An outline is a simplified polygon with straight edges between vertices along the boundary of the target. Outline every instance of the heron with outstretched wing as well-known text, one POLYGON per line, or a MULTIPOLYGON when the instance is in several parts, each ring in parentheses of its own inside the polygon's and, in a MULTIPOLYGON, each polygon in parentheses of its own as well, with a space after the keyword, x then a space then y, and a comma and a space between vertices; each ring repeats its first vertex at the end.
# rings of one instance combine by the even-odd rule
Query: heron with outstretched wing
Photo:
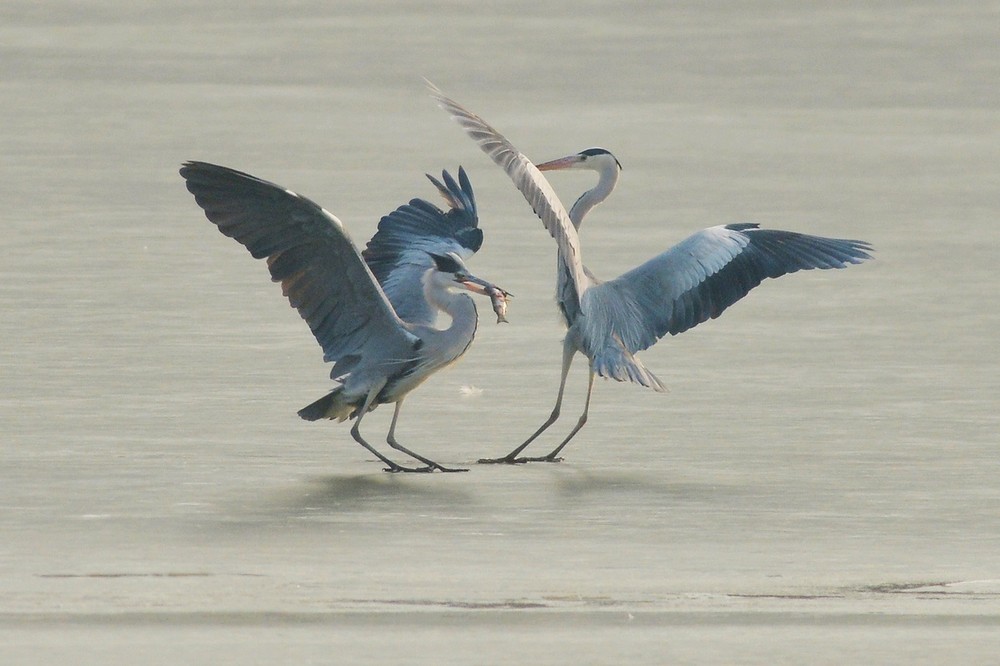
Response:
POLYGON ((719 315, 764 280, 807 269, 837 269, 870 259, 871 246, 863 241, 826 238, 786 231, 762 229, 754 222, 707 227, 612 281, 600 281, 583 264, 578 230, 585 214, 612 194, 622 167, 613 154, 602 148, 593 148, 536 166, 491 125, 428 83, 432 96, 496 164, 503 168, 557 243, 557 302, 568 329, 563 345, 561 379, 555 405, 548 419, 527 439, 504 457, 479 462, 507 463, 560 460, 559 453, 587 422, 595 375, 635 383, 662 392, 666 386, 635 356, 667 334, 676 335, 719 315), (537 457, 519 457, 522 451, 559 418, 568 371, 577 352, 589 358, 588 386, 583 413, 570 433, 548 455, 537 457), (598 184, 580 196, 568 212, 541 171, 584 168, 598 173, 598 184))
POLYGON ((186 162, 180 172, 199 206, 222 233, 244 245, 254 258, 265 259, 273 281, 281 283, 284 295, 307 323, 332 367, 333 391, 297 412, 304 420, 356 419, 350 435, 394 472, 465 471, 444 466, 405 447, 394 438, 397 421, 404 398, 432 374, 458 360, 472 342, 478 321, 476 305, 464 291, 490 296, 499 317, 508 292, 471 274, 463 262, 479 249, 483 240, 472 187, 464 170, 460 168, 457 181, 445 171, 440 180, 427 176, 450 207, 447 213, 425 200, 414 199, 381 219, 378 230, 362 253, 356 248, 339 219, 310 200, 280 186, 228 168, 202 162, 186 162), (391 447, 421 462, 421 467, 399 465, 378 451, 359 434, 363 416, 380 404, 396 403, 386 441, 391 447), (437 326, 439 312, 452 320, 445 329, 437 326))

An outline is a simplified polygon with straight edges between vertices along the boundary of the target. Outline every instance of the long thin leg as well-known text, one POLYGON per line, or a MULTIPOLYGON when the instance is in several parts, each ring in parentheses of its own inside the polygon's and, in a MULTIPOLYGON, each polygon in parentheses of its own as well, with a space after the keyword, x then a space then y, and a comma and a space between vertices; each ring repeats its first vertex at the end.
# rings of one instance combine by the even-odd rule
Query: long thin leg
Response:
POLYGON ((370 391, 363 406, 359 411, 354 425, 350 431, 353 439, 388 466, 383 471, 392 472, 416 472, 421 470, 414 468, 406 468, 396 463, 384 456, 362 438, 359 430, 361 421, 380 391, 382 386, 379 386, 370 391))
POLYGON ((559 462, 563 458, 557 457, 560 452, 566 445, 583 427, 586 423, 588 419, 589 408, 595 379, 595 372, 591 369, 589 373, 588 388, 585 403, 584 411, 580 417, 576 425, 566 438, 551 452, 547 455, 542 457, 527 457, 518 459, 516 462, 559 462))
POLYGON ((566 383, 571 364, 577 350, 568 340, 564 341, 561 377, 556 403, 548 419, 525 441, 504 457, 492 459, 481 459, 477 462, 484 464, 494 464, 498 463, 513 464, 526 461, 516 457, 540 435, 559 418, 566 383))
POLYGON ((468 469, 451 468, 447 468, 433 461, 414 452, 400 444, 395 438, 394 432, 396 427, 397 421, 403 402, 402 398, 396 404, 386 441, 391 447, 425 464, 427 467, 414 470, 398 470, 401 471, 410 471, 431 472, 436 469, 445 472, 464 472, 468 469))

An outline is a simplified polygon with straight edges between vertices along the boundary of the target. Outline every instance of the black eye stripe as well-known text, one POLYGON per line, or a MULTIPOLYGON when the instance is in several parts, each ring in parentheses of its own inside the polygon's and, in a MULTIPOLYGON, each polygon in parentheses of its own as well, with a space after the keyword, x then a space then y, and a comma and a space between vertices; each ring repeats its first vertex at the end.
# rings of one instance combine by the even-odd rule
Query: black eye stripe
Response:
POLYGON ((448 273, 460 273, 463 269, 461 265, 452 256, 432 254, 430 256, 434 259, 437 269, 440 271, 448 273))

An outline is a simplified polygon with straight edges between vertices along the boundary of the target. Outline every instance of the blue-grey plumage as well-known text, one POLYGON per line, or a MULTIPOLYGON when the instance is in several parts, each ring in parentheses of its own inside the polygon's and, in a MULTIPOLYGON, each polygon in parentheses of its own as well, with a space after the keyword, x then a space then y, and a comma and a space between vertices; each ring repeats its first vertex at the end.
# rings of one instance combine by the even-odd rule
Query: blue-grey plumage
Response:
POLYGON ((383 219, 363 258, 338 219, 305 197, 245 173, 202 162, 188 162, 179 170, 199 206, 220 231, 245 246, 255 258, 265 258, 273 281, 281 283, 284 295, 307 323, 324 352, 324 361, 335 363, 330 376, 338 383, 333 391, 298 412, 305 420, 356 418, 351 437, 385 463, 388 471, 453 471, 400 445, 393 434, 404 397, 432 374, 457 360, 472 343, 478 320, 475 304, 462 290, 496 298, 503 290, 470 274, 463 260, 478 250, 482 242, 471 184, 461 168, 458 183, 445 171, 442 182, 428 176, 451 208, 447 213, 426 201, 415 199, 383 219), (404 467, 385 457, 360 436, 359 426, 366 413, 385 403, 396 403, 386 442, 425 465, 418 468, 404 467), (437 312, 444 312, 452 319, 447 328, 436 327, 437 312), (406 270, 410 284, 394 282, 398 270, 406 270))
POLYGON ((787 231, 760 229, 757 224, 745 223, 716 226, 695 233, 677 245, 615 279, 603 282, 583 265, 579 228, 585 215, 609 196, 617 184, 622 166, 607 149, 593 148, 536 166, 491 125, 429 84, 432 96, 513 181, 557 243, 556 299, 569 331, 564 341, 561 381, 553 413, 533 435, 506 456, 480 462, 556 461, 561 450, 586 423, 595 375, 635 383, 663 392, 666 386, 634 356, 667 334, 676 335, 720 314, 764 280, 801 270, 841 268, 870 259, 871 246, 863 241, 824 238, 787 231), (590 372, 584 411, 574 429, 550 454, 535 458, 518 458, 521 452, 558 418, 571 360, 578 351, 589 358, 590 372), (598 184, 580 195, 568 213, 542 172, 565 169, 586 169, 599 173, 598 184))
POLYGON ((480 249, 484 237, 478 226, 478 214, 473 191, 466 172, 460 167, 458 183, 446 171, 442 173, 442 182, 429 175, 428 179, 432 182, 450 207, 446 214, 436 206, 422 199, 414 199, 380 219, 377 231, 361 254, 401 319, 411 323, 433 324, 439 312, 422 295, 421 275, 434 265, 430 255, 452 252, 466 260, 480 249))

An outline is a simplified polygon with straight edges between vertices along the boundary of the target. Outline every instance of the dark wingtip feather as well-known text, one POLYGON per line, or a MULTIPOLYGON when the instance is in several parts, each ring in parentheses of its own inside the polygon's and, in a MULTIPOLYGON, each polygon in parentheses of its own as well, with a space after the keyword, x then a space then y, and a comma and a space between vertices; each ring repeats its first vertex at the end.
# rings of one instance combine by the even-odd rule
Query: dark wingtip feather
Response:
POLYGON ((446 213, 437 206, 423 199, 414 199, 380 219, 377 231, 365 248, 362 255, 378 281, 387 289, 391 301, 395 296, 395 287, 387 287, 391 276, 398 267, 402 256, 407 255, 406 263, 412 266, 414 259, 410 250, 415 247, 429 248, 435 245, 436 240, 440 240, 445 247, 456 243, 474 253, 482 246, 482 232, 478 227, 478 218, 471 184, 463 169, 459 166, 459 177, 457 182, 447 170, 442 170, 440 179, 430 174, 424 174, 450 207, 446 213))

